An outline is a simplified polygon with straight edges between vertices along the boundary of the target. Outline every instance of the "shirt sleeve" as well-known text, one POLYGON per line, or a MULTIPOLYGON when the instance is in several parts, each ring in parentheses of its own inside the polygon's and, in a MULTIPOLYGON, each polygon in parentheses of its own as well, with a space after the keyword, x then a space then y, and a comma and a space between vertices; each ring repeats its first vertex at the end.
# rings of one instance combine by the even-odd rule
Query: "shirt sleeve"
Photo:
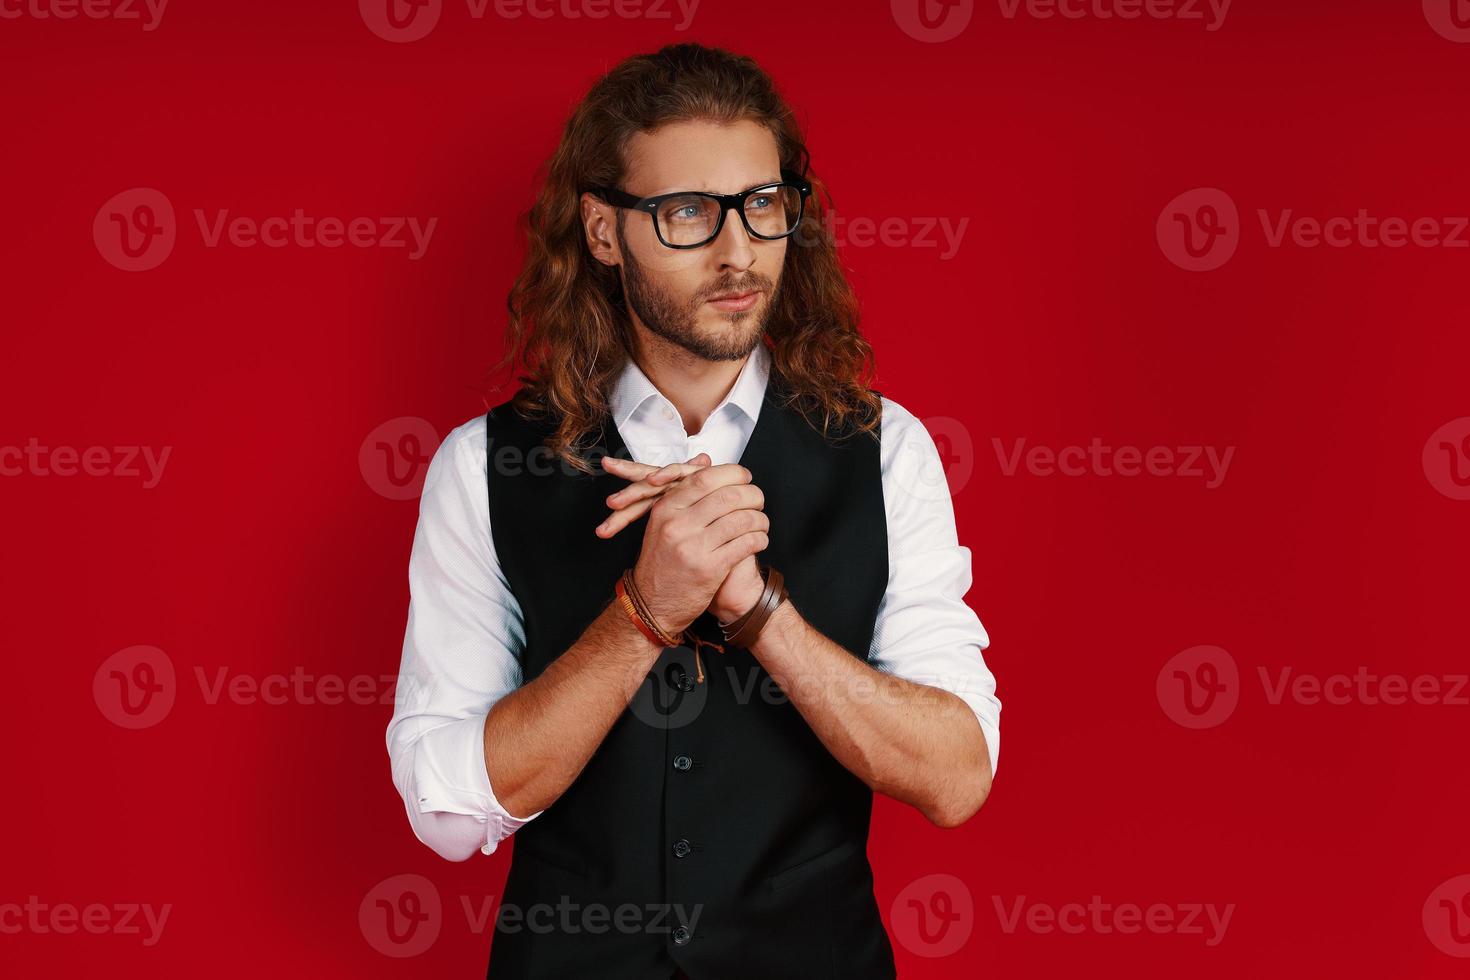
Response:
POLYGON ((972 708, 979 722, 990 757, 993 776, 998 764, 1000 700, 996 697, 996 682, 982 655, 990 640, 976 613, 963 600, 972 583, 971 550, 958 543, 954 513, 945 473, 933 438, 915 416, 885 396, 881 426, 882 465, 888 545, 889 579, 878 613, 869 660, 876 669, 910 681, 952 692, 972 708))
POLYGON ((490 531, 487 496, 485 420, 482 416, 453 430, 433 455, 425 480, 409 565, 410 601, 393 715, 386 733, 392 776, 417 838, 447 860, 464 861, 477 850, 491 854, 500 842, 543 811, 519 818, 508 813, 495 796, 485 764, 484 721, 495 702, 518 687, 522 679, 517 652, 525 647, 522 614, 500 568, 490 531))

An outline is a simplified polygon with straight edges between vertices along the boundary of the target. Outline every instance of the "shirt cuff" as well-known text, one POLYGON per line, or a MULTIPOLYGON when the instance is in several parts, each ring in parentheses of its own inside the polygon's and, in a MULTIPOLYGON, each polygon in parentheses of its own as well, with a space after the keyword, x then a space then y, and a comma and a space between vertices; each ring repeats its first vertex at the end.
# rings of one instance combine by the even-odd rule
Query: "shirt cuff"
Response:
POLYGON ((975 714, 984 737, 991 765, 991 775, 994 779, 998 766, 999 744, 999 706, 996 700, 982 692, 974 692, 961 689, 951 691, 968 705, 975 714))
POLYGON ((485 820, 485 836, 480 850, 485 854, 492 854, 501 842, 545 810, 522 817, 512 816, 494 794, 485 764, 484 743, 485 713, 442 725, 426 733, 417 742, 415 764, 415 803, 420 813, 438 812, 463 814, 485 820))

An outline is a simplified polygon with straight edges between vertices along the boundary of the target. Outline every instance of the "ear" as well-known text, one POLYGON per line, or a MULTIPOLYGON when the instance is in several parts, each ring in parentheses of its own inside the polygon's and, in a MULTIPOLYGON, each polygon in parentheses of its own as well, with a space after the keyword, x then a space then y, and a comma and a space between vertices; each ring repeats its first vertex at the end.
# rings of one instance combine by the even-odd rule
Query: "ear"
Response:
POLYGON ((616 234, 616 210, 589 192, 584 192, 580 198, 581 217, 589 250, 595 259, 609 266, 621 265, 621 256, 616 234))

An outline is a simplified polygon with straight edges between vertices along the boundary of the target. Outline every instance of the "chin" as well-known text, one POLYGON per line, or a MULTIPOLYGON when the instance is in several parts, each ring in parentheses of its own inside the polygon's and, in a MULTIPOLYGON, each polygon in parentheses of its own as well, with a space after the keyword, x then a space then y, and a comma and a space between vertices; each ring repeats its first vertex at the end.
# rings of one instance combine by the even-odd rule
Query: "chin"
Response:
POLYGON ((735 332, 749 332, 758 337, 762 331, 768 312, 768 306, 764 303, 759 303, 749 310, 735 313, 720 312, 712 309, 708 311, 709 319, 717 332, 724 334, 735 332))

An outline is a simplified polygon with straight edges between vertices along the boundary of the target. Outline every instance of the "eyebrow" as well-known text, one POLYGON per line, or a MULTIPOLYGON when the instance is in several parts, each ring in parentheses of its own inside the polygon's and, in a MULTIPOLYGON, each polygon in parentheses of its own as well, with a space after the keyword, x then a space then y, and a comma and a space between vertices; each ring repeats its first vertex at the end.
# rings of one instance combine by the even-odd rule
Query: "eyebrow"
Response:
MULTIPOLYGON (((780 176, 761 179, 741 190, 733 193, 739 193, 782 182, 784 178, 780 176)), ((704 187, 698 188, 693 191, 711 194, 720 194, 721 192, 710 190, 706 184, 704 187)), ((674 190, 658 192, 659 194, 670 193, 687 193, 692 191, 688 188, 679 188, 674 190)), ((643 195, 647 196, 658 196, 656 195, 643 195)))

